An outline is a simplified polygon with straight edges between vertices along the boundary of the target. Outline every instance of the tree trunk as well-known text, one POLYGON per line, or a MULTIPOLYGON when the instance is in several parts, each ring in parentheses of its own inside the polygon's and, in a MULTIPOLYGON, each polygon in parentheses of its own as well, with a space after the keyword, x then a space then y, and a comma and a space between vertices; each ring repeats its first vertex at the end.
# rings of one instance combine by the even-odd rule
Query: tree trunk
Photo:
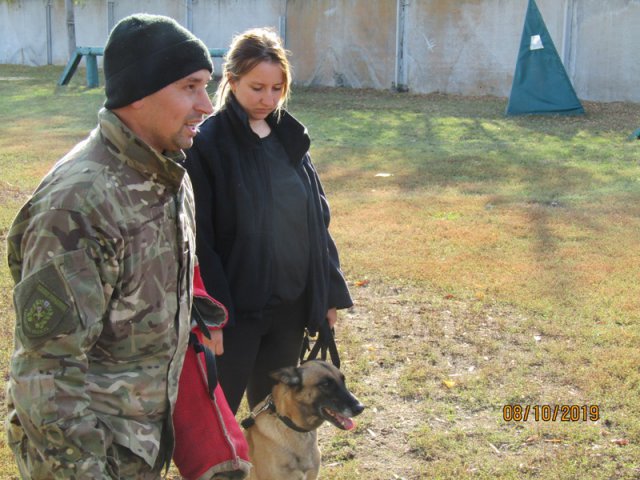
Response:
POLYGON ((74 0, 65 0, 66 16, 67 30, 68 48, 69 58, 72 57, 76 49, 75 23, 74 4, 74 0))

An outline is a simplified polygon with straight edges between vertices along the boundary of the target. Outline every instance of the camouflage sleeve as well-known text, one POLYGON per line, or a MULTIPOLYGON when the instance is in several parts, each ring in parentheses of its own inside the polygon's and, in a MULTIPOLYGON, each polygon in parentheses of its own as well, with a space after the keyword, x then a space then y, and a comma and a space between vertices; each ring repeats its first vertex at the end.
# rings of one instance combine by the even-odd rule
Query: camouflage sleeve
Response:
POLYGON ((51 210, 30 220, 20 237, 23 268, 21 278, 14 290, 14 303, 16 311, 16 348, 11 365, 10 395, 18 417, 30 444, 39 453, 26 460, 40 471, 47 472, 46 478, 108 478, 105 447, 105 432, 94 413, 89 409, 90 397, 87 390, 88 352, 100 336, 108 295, 101 276, 104 259, 110 256, 106 242, 99 239, 93 226, 87 226, 80 215, 58 210, 51 210))

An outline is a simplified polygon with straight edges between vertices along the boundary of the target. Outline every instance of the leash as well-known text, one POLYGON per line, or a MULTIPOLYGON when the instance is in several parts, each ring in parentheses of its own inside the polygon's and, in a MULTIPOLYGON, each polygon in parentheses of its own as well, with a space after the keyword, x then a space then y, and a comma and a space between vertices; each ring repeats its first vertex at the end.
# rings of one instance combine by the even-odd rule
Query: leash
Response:
POLYGON ((259 409, 250 413, 249 417, 242 420, 241 425, 245 430, 255 425, 255 418, 259 415, 265 411, 269 409, 273 402, 271 394, 269 394, 263 406, 259 409))
POLYGON ((270 411, 289 428, 300 433, 308 433, 312 430, 303 429, 295 424, 289 417, 278 414, 271 394, 269 394, 263 406, 256 410, 250 413, 249 417, 242 420, 241 425, 244 429, 248 429, 255 425, 255 419, 261 414, 266 411, 270 411))
POLYGON ((204 353, 205 367, 207 380, 208 394, 211 399, 214 399, 214 391, 218 384, 217 368, 215 356, 211 350, 201 343, 200 343, 196 334, 191 332, 189 336, 189 345, 192 345, 197 354, 204 353))
MULTIPOLYGON (((214 391, 218 384, 217 366, 214 353, 210 349, 200 342, 196 334, 190 331, 188 345, 193 345, 194 349, 197 354, 204 353, 205 365, 209 397, 214 400, 214 391)), ((204 320, 204 317, 197 306, 196 302, 192 302, 192 319, 194 319, 200 331, 207 339, 211 340, 211 334, 204 320)))
POLYGON ((308 330, 305 331, 300 357, 300 362, 303 363, 307 361, 316 359, 319 353, 322 360, 327 360, 328 354, 331 361, 336 368, 340 369, 340 359, 335 339, 335 330, 329 326, 328 321, 324 321, 320 326, 312 349, 310 346, 310 336, 308 330))

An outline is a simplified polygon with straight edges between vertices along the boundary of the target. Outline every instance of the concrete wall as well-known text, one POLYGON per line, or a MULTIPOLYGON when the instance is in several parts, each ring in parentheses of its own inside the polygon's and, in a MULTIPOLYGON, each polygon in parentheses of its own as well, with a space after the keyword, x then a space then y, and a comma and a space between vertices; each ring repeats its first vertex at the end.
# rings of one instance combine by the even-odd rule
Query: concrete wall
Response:
POLYGON ((508 95, 507 87, 513 74, 524 17, 523 3, 510 0, 478 1, 458 1, 436 0, 421 4, 413 2, 409 5, 407 31, 413 33, 406 38, 408 85, 414 90, 425 93, 435 91, 455 93, 486 94, 502 96, 508 95), (520 4, 520 9, 511 7, 515 3, 520 4))
POLYGON ((571 75, 576 91, 581 98, 609 101, 618 100, 640 102, 640 0, 603 1, 599 0, 579 0, 572 23, 572 49, 567 68, 571 75))
POLYGON ((380 89, 390 88, 394 70, 396 0, 373 1, 367 0, 289 0, 287 10, 287 46, 292 52, 292 60, 297 80, 303 84, 312 85, 346 86, 358 88, 366 87, 380 89))
MULTIPOLYGON (((509 95, 528 0, 84 0, 75 7, 77 45, 103 46, 112 23, 131 13, 144 11, 172 16, 204 40, 210 48, 227 47, 234 34, 255 26, 271 25, 282 33, 290 53, 297 84, 387 89, 397 84, 419 93, 441 92, 469 95, 509 95)), ((579 97, 585 100, 640 102, 638 47, 640 43, 640 0, 537 0, 538 6, 579 97)), ((42 65, 48 63, 47 12, 51 15, 52 30, 49 55, 54 64, 64 65, 67 60, 64 0, 0 0, 0 63, 42 65)), ((215 70, 221 71, 218 59, 215 70)))

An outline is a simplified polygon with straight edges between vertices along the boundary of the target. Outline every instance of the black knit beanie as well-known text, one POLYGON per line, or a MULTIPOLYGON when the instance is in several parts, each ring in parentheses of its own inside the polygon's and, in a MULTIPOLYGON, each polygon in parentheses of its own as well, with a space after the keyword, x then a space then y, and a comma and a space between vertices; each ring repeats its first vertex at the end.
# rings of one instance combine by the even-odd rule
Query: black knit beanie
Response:
POLYGON ((153 93, 178 80, 198 70, 206 69, 212 72, 213 66, 209 52, 205 44, 173 19, 164 16, 145 14, 135 14, 121 20, 111 31, 105 48, 103 65, 105 77, 106 108, 111 109, 122 107, 153 93))

